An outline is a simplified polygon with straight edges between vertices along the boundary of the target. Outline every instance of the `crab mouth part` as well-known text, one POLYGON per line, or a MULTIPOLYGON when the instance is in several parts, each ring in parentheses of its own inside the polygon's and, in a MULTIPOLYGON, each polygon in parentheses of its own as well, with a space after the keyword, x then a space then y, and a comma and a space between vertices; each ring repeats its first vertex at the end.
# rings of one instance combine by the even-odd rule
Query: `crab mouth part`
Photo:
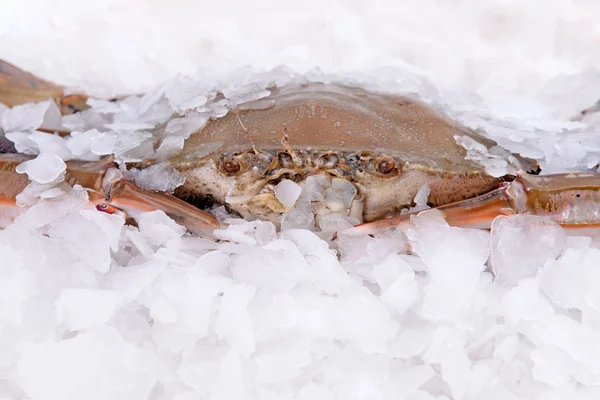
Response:
POLYGON ((364 199, 356 185, 346 179, 336 176, 336 174, 324 171, 305 174, 288 171, 282 171, 276 178, 267 180, 259 189, 257 194, 250 194, 238 196, 227 196, 226 201, 228 205, 237 211, 243 216, 248 215, 258 215, 277 224, 283 214, 296 209, 309 209, 314 216, 331 213, 356 218, 358 224, 363 222, 364 199))

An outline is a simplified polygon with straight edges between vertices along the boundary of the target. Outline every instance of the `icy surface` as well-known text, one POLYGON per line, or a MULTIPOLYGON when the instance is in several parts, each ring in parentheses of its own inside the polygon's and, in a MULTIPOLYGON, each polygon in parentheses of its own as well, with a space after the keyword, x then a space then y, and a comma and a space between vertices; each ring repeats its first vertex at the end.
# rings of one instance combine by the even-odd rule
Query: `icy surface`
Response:
POLYGON ((276 186, 275 185, 274 193, 276 197, 285 207, 290 208, 294 206, 300 195, 302 190, 300 186, 294 182, 290 180, 284 179, 276 186))
POLYGON ((60 157, 54 154, 44 153, 40 153, 36 158, 22 163, 15 169, 19 173, 26 173, 30 180, 44 184, 52 182, 58 179, 63 174, 66 169, 66 164, 60 157))
MULTIPOLYGON (((58 119, 57 109, 49 102, 0 111, 2 129, 19 151, 40 156, 19 168, 35 180, 16 200, 30 209, 0 235, 0 399, 296 399, 529 400, 595 399, 600 397, 600 251, 589 237, 569 237, 555 224, 529 216, 498 218, 491 233, 448 227, 435 210, 421 213, 406 232, 390 231, 374 237, 341 235, 332 243, 333 232, 359 222, 343 214, 357 193, 341 182, 332 183, 315 174, 300 186, 288 181, 275 194, 290 210, 283 216, 279 233, 271 223, 229 217, 222 208, 213 211, 231 226, 214 232, 218 241, 190 236, 163 212, 144 213, 137 227, 126 226, 121 217, 97 212, 89 207, 84 189, 60 183, 65 160, 96 160, 113 153, 118 161, 159 160, 156 166, 131 175, 136 183, 149 189, 172 191, 182 178, 160 162, 181 151, 182 142, 210 120, 236 109, 265 109, 273 106, 266 97, 271 86, 310 80, 353 82, 377 91, 413 93, 472 128, 482 130, 504 148, 540 160, 544 172, 595 169, 600 158, 599 114, 575 122, 568 119, 600 98, 597 2, 560 0, 523 2, 380 2, 376 4, 306 2, 281 8, 276 2, 224 4, 218 2, 178 5, 158 1, 134 7, 110 0, 102 6, 85 2, 27 2, 8 0, 0 14, 0 51, 7 59, 50 80, 88 89, 94 94, 148 93, 114 102, 90 98, 91 110, 58 119), (68 140, 36 130, 60 126, 76 131, 68 140)), ((499 147, 487 150, 463 137, 460 141, 491 174, 514 173, 520 166, 499 147)), ((428 186, 421 186, 414 210, 427 208, 428 186)), ((216 140, 199 150, 198 157, 217 151, 225 144, 216 140)))

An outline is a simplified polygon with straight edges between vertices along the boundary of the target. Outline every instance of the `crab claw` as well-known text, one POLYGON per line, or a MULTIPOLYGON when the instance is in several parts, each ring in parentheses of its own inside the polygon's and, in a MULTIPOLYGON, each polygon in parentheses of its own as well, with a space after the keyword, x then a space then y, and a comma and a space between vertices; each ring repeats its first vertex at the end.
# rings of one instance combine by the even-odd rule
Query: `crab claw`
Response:
POLYGON ((214 230, 219 228, 220 226, 215 216, 199 209, 172 195, 165 193, 153 192, 142 190, 131 183, 123 180, 116 181, 110 190, 108 200, 96 204, 96 209, 112 214, 118 214, 123 215, 125 219, 132 218, 137 221, 141 213, 151 211, 162 210, 177 223, 187 228, 191 233, 198 234, 211 235, 214 230))
MULTIPOLYGON (((536 215, 546 217, 569 229, 584 228, 600 229, 600 173, 570 173, 540 176, 535 176, 521 173, 512 182, 504 184, 498 189, 477 197, 437 207, 442 213, 449 225, 463 228, 490 229, 495 218, 502 215, 525 214, 536 215)), ((394 227, 401 228, 410 226, 412 213, 360 225, 350 229, 369 234, 375 234, 394 227)))

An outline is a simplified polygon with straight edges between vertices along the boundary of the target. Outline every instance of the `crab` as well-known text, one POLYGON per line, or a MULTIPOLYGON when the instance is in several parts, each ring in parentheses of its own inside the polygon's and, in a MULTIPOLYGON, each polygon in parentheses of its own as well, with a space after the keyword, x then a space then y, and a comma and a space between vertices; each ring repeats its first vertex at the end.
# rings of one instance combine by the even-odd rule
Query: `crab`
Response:
MULTIPOLYGON (((277 196, 277 186, 288 180, 302 185, 318 176, 326 189, 320 203, 331 212, 353 217, 361 223, 357 229, 372 233, 409 223, 412 214, 402 212, 414 206, 414 197, 425 184, 430 189, 427 204, 443 213, 450 225, 489 229, 496 216, 523 213, 545 216, 567 227, 595 227, 599 221, 600 175, 589 173, 536 176, 541 170, 536 162, 501 149, 518 174, 493 177, 478 162, 467 157, 467 150, 457 142, 464 137, 497 154, 499 149, 495 142, 451 120, 425 103, 407 96, 370 92, 363 88, 321 83, 306 83, 270 88, 269 96, 256 104, 231 110, 224 117, 214 118, 187 139, 182 151, 166 161, 166 165, 175 168, 186 180, 173 194, 147 191, 126 180, 110 156, 98 162, 67 161, 65 183, 78 184, 88 189, 90 201, 98 210, 136 219, 142 211, 161 210, 194 233, 209 233, 220 225, 211 213, 194 206, 217 203, 242 216, 271 221, 277 224, 290 207, 277 196)), ((0 82, 0 100, 10 106, 51 97, 61 104, 69 104, 60 88, 6 64, 0 64, 4 75, 0 82)), ((20 154, 1 154, 0 159, 0 201, 4 226, 22 211, 16 205, 16 197, 29 182, 26 176, 16 173, 17 165, 33 157, 20 154)), ((141 169, 153 165, 153 159, 135 165, 141 169)), ((76 111, 63 106, 62 112, 76 111)))

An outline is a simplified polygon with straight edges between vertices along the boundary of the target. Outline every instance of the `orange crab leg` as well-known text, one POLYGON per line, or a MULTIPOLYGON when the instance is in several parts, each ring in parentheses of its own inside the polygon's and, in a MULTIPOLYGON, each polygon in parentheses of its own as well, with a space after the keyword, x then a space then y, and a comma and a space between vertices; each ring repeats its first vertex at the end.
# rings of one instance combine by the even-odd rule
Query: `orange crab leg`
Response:
MULTIPOLYGON (((96 162, 68 161, 65 177, 65 181, 71 185, 78 184, 89 190, 89 200, 98 210, 114 214, 120 214, 127 218, 138 219, 141 212, 161 210, 193 233, 208 233, 219 227, 217 219, 211 214, 198 209, 172 195, 147 191, 138 188, 130 182, 123 181, 110 156, 96 162)), ((5 227, 12 222, 27 209, 17 205, 16 198, 30 182, 27 176, 16 172, 16 167, 23 162, 32 159, 32 156, 20 154, 0 154, 0 227, 5 227)))
MULTIPOLYGON (((473 198, 435 208, 442 212, 449 225, 467 228, 490 229, 495 218, 502 215, 528 214, 546 217, 569 229, 600 228, 600 173, 567 173, 543 176, 521 174, 513 181, 489 193, 473 198)), ((412 213, 360 225, 352 228, 371 235, 393 227, 411 226, 410 217, 418 213, 412 213)))
POLYGON ((141 213, 158 210, 162 210, 171 218, 176 222, 184 226, 191 232, 195 234, 206 234, 220 227, 216 217, 209 213, 203 211, 170 194, 146 191, 138 188, 130 182, 124 181, 115 182, 115 184, 111 190, 109 201, 97 205, 98 210, 111 213, 124 212, 126 216, 138 220, 141 213))

